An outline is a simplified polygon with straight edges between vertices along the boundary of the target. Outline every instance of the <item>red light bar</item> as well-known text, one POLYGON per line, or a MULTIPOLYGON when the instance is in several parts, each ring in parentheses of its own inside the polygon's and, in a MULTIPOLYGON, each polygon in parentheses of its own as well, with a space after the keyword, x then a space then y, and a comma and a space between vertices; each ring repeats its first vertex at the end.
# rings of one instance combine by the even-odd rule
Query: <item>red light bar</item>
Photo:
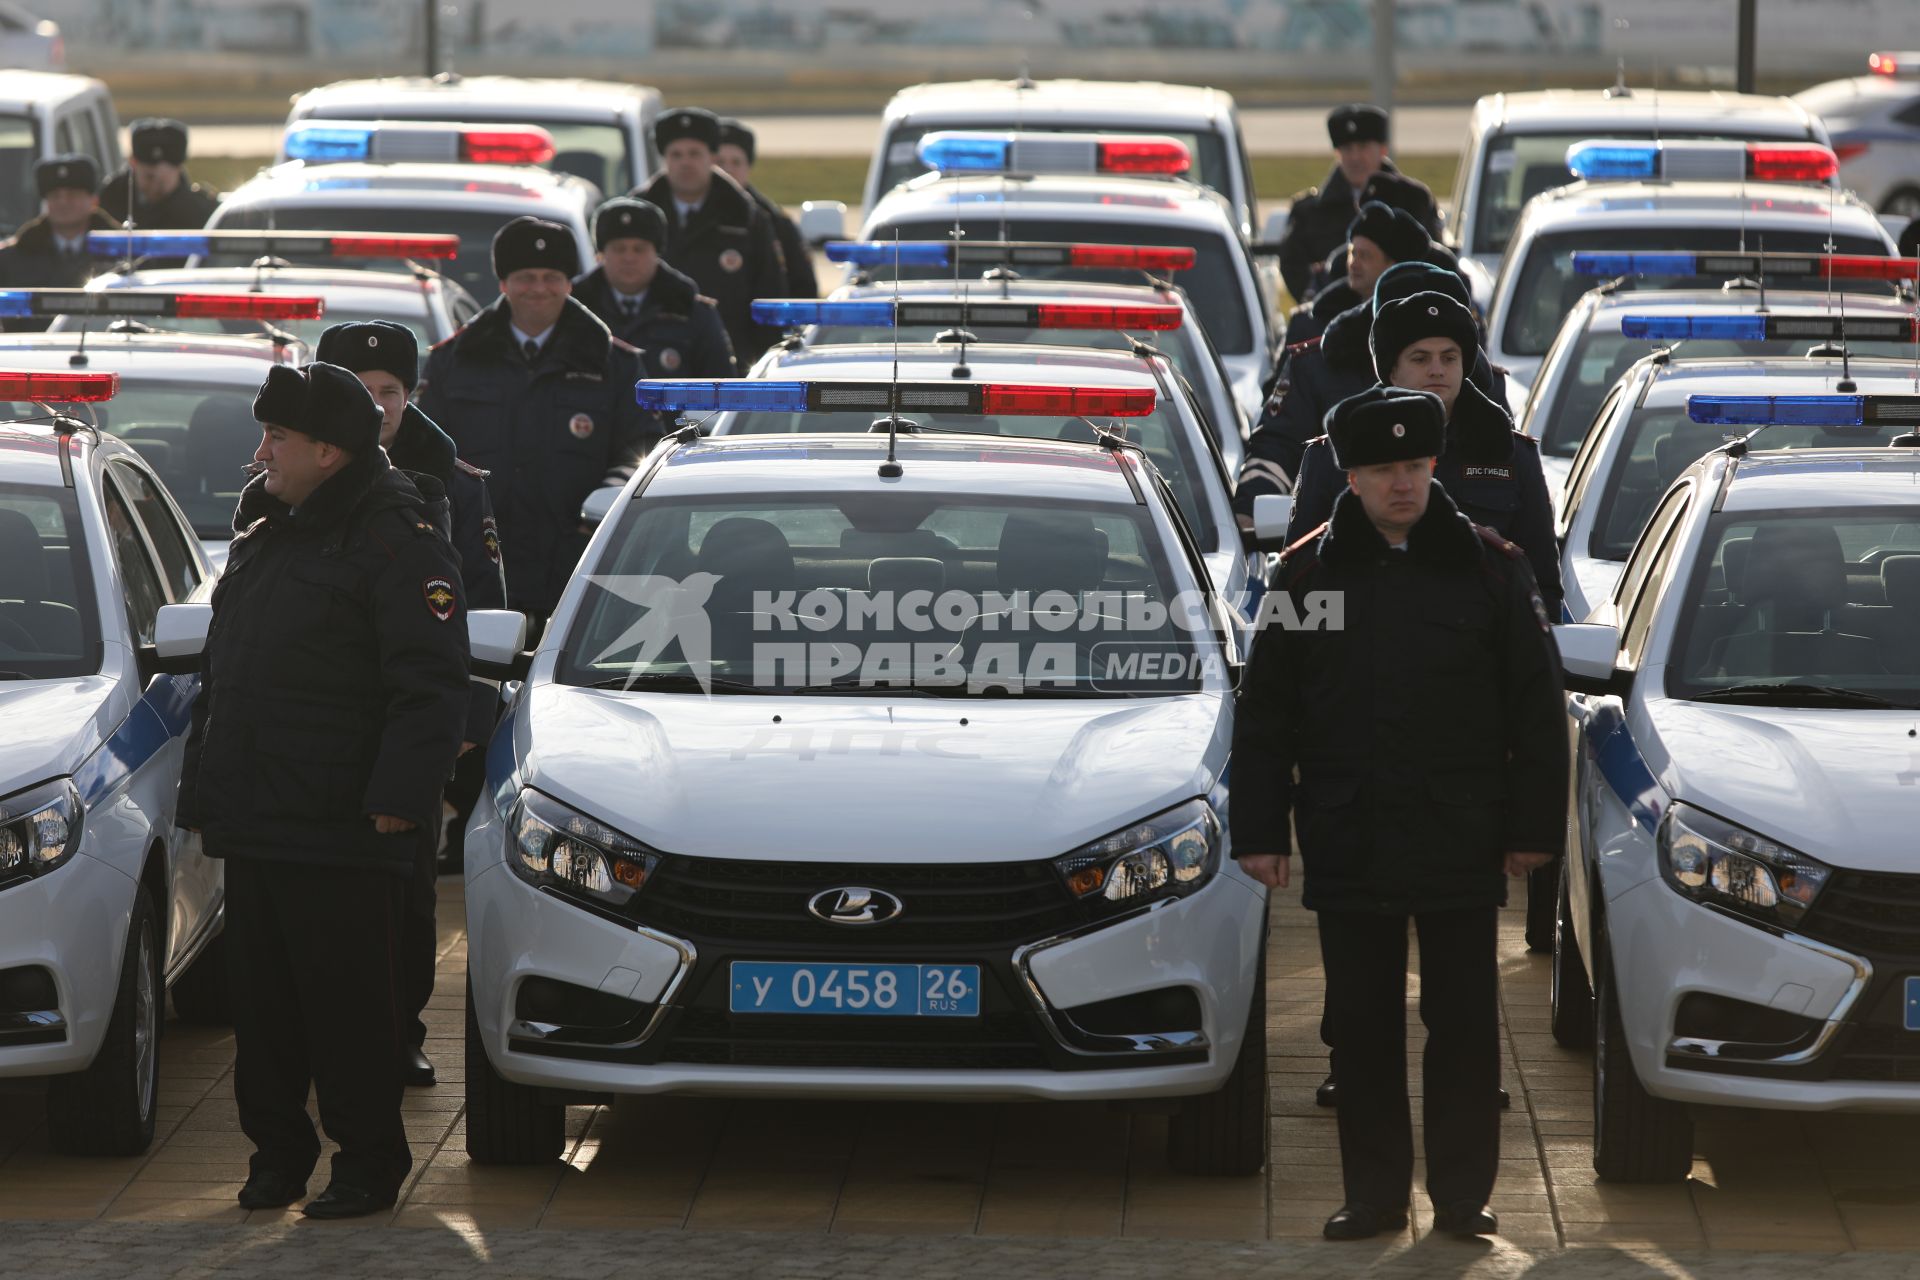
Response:
POLYGON ((118 373, 62 373, 0 372, 0 399, 61 403, 103 402, 112 399, 118 391, 119 377, 118 373))
POLYGON ((1838 171, 1838 157, 1828 148, 1817 145, 1774 145, 1748 144, 1750 176, 1756 180, 1790 182, 1823 182, 1832 179, 1838 171))
POLYGON ((1111 416, 1116 417, 1137 417, 1152 414, 1156 394, 1152 388, 1080 388, 1002 384, 989 384, 981 387, 983 412, 987 414, 1025 415, 1030 416, 1057 414, 1073 417, 1111 416))
POLYGON ((1102 172, 1123 173, 1180 174, 1190 169, 1191 159, 1187 146, 1171 138, 1139 137, 1100 139, 1097 144, 1097 166, 1102 172))
POLYGON ((392 235, 349 235, 329 236, 331 255, 343 257, 447 259, 457 258, 459 251, 459 236, 451 234, 392 235))
POLYGON ((1039 303, 1036 308, 1039 328, 1107 330, 1173 330, 1182 327, 1182 308, 1174 305, 1138 305, 1116 306, 1085 304, 1039 303))
POLYGON ((1869 55, 1868 64, 1871 72, 1886 75, 1895 75, 1898 71, 1898 63, 1896 58, 1892 53, 1874 52, 1869 55))
POLYGON ((174 316, 181 318, 237 318, 267 320, 319 319, 324 313, 324 300, 316 296, 292 296, 257 294, 180 294, 174 296, 174 316))
POLYGON ((552 159, 556 149, 552 137, 544 130, 478 130, 468 129, 461 132, 461 151, 463 159, 472 163, 495 164, 544 165, 552 159))
POLYGON ((1195 250, 1188 246, 1137 246, 1090 244, 1069 245, 1069 261, 1071 265, 1092 268, 1129 268, 1183 270, 1192 268, 1196 258, 1195 250))
POLYGON ((1920 259, 1912 259, 1850 255, 1836 255, 1828 258, 1813 258, 1814 263, 1824 266, 1824 272, 1815 271, 1837 279, 1911 280, 1920 279, 1920 259))

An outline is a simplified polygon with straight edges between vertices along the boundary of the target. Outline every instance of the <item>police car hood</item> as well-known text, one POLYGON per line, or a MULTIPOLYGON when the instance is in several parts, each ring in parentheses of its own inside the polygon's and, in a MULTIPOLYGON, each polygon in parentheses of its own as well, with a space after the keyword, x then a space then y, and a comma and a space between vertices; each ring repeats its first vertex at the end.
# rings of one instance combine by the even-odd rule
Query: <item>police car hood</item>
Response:
POLYGON ((75 771, 112 731, 114 680, 108 676, 91 676, 23 681, 0 680, 0 750, 0 796, 75 771))
POLYGON ((1230 725, 1217 694, 1131 699, 961 699, 624 693, 548 685, 536 688, 518 732, 526 782, 658 849, 686 855, 776 860, 1000 862, 1052 857, 1212 789, 1225 757, 1230 725))
POLYGON ((1861 871, 1920 873, 1920 846, 1914 839, 1915 816, 1920 813, 1920 739, 1910 735, 1920 724, 1920 712, 1759 707, 1662 700, 1649 705, 1649 713, 1671 758, 1668 788, 1674 797, 1833 865, 1861 871))

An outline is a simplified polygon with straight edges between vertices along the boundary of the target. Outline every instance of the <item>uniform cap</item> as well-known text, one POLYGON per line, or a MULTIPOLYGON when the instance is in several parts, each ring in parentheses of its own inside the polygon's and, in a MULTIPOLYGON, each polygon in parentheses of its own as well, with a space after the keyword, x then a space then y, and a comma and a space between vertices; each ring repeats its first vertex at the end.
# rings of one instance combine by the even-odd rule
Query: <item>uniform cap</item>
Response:
POLYGON ((255 421, 297 431, 360 456, 377 446, 383 414, 354 373, 331 363, 315 362, 298 369, 283 365, 272 366, 252 405, 255 421))
POLYGON ((1375 314, 1387 303, 1424 292, 1442 293, 1465 305, 1469 303, 1470 295, 1466 282, 1455 272, 1427 262, 1401 262, 1389 267, 1377 280, 1372 301, 1372 308, 1375 314))
POLYGON ((1348 239, 1363 236, 1379 247, 1384 254, 1396 262, 1423 261, 1433 244, 1423 225, 1409 213, 1378 202, 1361 205, 1358 215, 1348 228, 1348 239))
POLYGON ((132 158, 148 163, 184 164, 187 155, 188 131, 184 124, 174 119, 149 117, 134 121, 129 129, 132 158))
POLYGON ((1433 206, 1431 191, 1424 184, 1401 173, 1382 169, 1369 178, 1361 190, 1360 203, 1378 202, 1404 211, 1417 216, 1433 206))
POLYGON ((594 213, 592 226, 595 249, 603 251, 611 241, 623 238, 638 238, 652 243, 656 249, 664 249, 669 229, 664 212, 651 202, 631 197, 617 197, 602 204, 594 213))
POLYGON ((1375 312, 1370 340, 1376 375, 1385 382, 1403 350, 1417 342, 1435 337, 1451 339, 1459 346, 1463 363, 1470 365, 1478 352, 1478 332, 1472 313, 1462 302, 1444 293, 1424 292, 1386 302, 1375 312))
POLYGON ((749 165, 754 164, 756 157, 756 137, 753 131, 736 118, 724 117, 719 120, 719 145, 733 145, 739 147, 744 153, 749 165))
POLYGON ((529 216, 520 216, 505 224, 496 234, 492 243, 492 265, 497 279, 504 280, 515 271, 525 269, 556 269, 571 278, 580 271, 579 252, 572 232, 558 223, 529 216))
POLYGON ((704 143, 710 150, 717 148, 721 140, 721 121, 713 112, 699 108, 678 108, 661 114, 654 122, 654 138, 657 149, 663 152, 675 141, 690 138, 704 143))
POLYGON ((1384 143, 1388 141, 1388 112, 1370 104, 1347 104, 1334 109, 1326 119, 1331 143, 1337 147, 1343 144, 1369 141, 1384 143))
POLYGON ((46 157, 34 165, 34 176, 38 193, 43 197, 58 189, 80 189, 92 194, 97 193, 99 184, 98 170, 94 160, 83 154, 69 153, 46 157))
POLYGON ((411 328, 393 321, 374 320, 331 325, 322 333, 314 350, 315 361, 340 367, 357 374, 372 371, 382 371, 394 375, 410 393, 414 387, 418 371, 418 339, 411 328))
POLYGON ((1445 443, 1445 410, 1439 397, 1428 392, 1378 385, 1336 404, 1326 415, 1325 424, 1337 468, 1344 471, 1366 466, 1440 455, 1445 443))

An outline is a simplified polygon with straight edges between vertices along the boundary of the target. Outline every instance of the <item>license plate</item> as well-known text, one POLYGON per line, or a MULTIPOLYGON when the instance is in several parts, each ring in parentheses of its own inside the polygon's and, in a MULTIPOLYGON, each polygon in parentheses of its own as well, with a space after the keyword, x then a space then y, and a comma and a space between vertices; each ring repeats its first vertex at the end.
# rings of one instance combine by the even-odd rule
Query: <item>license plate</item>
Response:
POLYGON ((1909 1031, 1920 1031, 1920 976, 1909 976, 1905 978, 1904 991, 1904 1028, 1909 1031))
POLYGON ((980 1015, 980 970, 978 965, 903 964, 888 965, 854 965, 783 962, 732 962, 730 968, 730 1012, 737 1013, 971 1017, 980 1015))

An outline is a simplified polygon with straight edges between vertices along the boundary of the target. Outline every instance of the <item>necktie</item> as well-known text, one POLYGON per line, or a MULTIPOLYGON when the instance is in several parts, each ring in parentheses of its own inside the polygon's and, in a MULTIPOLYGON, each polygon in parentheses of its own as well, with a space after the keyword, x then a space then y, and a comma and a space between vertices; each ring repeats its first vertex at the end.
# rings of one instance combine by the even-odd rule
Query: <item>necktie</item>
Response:
POLYGON ((626 320, 630 322, 637 319, 639 308, 638 303, 631 298, 621 299, 621 310, 626 320))
POLYGON ((539 343, 532 339, 527 339, 523 344, 523 352, 528 363, 532 364, 537 362, 541 348, 539 343))

